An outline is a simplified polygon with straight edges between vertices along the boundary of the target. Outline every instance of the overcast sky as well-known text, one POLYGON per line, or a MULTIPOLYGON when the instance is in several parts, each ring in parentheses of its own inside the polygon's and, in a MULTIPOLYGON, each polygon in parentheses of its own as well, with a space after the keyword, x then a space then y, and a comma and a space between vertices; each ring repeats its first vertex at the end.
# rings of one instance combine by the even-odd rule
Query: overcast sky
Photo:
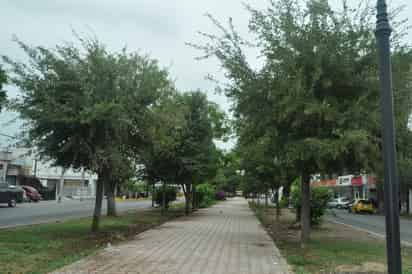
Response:
MULTIPOLYGON (((216 29, 203 14, 210 13, 220 20, 225 21, 228 17, 232 17, 236 27, 244 36, 248 38, 247 25, 249 16, 243 7, 240 0, 101 0, 1 0, 0 7, 0 53, 13 58, 22 58, 22 53, 11 40, 14 34, 27 43, 52 47, 60 42, 73 40, 72 29, 86 33, 93 33, 112 50, 119 50, 126 45, 129 50, 137 50, 159 60, 162 65, 170 68, 171 74, 180 90, 191 90, 200 89, 208 93, 209 99, 219 103, 225 111, 229 109, 229 104, 225 97, 214 93, 214 84, 204 78, 208 74, 212 74, 221 80, 225 80, 216 60, 198 61, 193 59, 201 53, 185 45, 185 42, 195 42, 200 40, 197 31, 215 33, 216 29)), ((15 134, 17 126, 3 124, 11 119, 12 114, 3 112, 0 116, 0 133, 15 134)), ((408 0, 393 0, 389 2, 394 5, 408 5, 402 16, 412 21, 412 3, 408 0)), ((246 0, 246 2, 257 8, 266 8, 268 0, 246 0)), ((0 148, 7 140, 0 136, 0 148)), ((12 89, 8 88, 11 96, 16 92, 12 89)), ((407 40, 412 41, 410 34, 407 40)), ((252 64, 255 58, 251 55, 252 64)))

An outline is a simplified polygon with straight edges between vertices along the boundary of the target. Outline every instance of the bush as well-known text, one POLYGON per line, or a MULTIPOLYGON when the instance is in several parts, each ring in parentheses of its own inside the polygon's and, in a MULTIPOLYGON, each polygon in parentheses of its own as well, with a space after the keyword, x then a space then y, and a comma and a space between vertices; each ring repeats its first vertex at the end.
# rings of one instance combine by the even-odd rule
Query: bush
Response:
POLYGON ((195 196, 196 200, 197 203, 200 208, 204 208, 208 207, 212 204, 215 199, 215 190, 211 185, 207 184, 201 184, 196 187, 196 192, 195 196))
POLYGON ((215 196, 216 198, 216 200, 225 200, 226 198, 225 192, 223 191, 218 191, 215 196))
MULTIPOLYGON (((169 207, 169 203, 176 200, 177 194, 177 189, 174 187, 170 186, 166 186, 165 189, 166 197, 165 201, 166 203, 165 207, 167 208, 169 207)), ((161 187, 157 187, 153 195, 153 198, 156 203, 157 204, 163 206, 163 186, 161 187)))
POLYGON ((279 204, 280 208, 287 208, 289 205, 289 198, 285 196, 283 196, 280 201, 279 204))
MULTIPOLYGON (((311 225, 316 225, 320 224, 323 216, 327 208, 327 203, 331 200, 332 196, 328 189, 325 187, 315 187, 311 188, 310 211, 311 225)), ((297 218, 300 219, 301 207, 301 189, 300 184, 296 180, 292 186, 291 197, 292 203, 294 207, 297 211, 297 218)))

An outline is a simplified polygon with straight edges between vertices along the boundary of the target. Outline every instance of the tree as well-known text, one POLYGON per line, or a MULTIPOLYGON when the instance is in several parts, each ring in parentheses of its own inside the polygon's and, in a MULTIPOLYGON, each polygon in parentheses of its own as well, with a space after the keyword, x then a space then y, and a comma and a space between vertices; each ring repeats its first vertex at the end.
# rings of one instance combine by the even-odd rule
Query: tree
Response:
POLYGON ((216 176, 212 182, 218 191, 223 191, 227 193, 231 193, 234 195, 237 189, 239 189, 242 179, 242 171, 240 165, 240 159, 238 154, 236 150, 230 151, 231 152, 226 152, 219 150, 218 163, 218 168, 216 176))
MULTIPOLYGON (((182 128, 184 128, 186 123, 184 115, 184 110, 186 106, 182 105, 177 98, 180 96, 177 92, 173 91, 167 96, 162 97, 158 103, 152 108, 148 119, 150 125, 144 133, 144 135, 133 148, 133 152, 137 161, 141 162, 145 168, 141 169, 143 177, 153 185, 158 182, 162 182, 165 189, 167 184, 178 184, 178 173, 180 169, 179 163, 176 154, 180 145, 182 128)), ((162 203, 162 214, 166 209, 166 203, 162 203)))
POLYGON ((182 130, 180 145, 176 155, 179 161, 180 171, 178 175, 179 181, 182 186, 184 192, 186 203, 186 214, 190 213, 190 206, 193 196, 193 186, 203 183, 212 178, 216 175, 217 167, 217 157, 216 148, 213 140, 214 136, 212 119, 210 117, 210 105, 204 94, 198 91, 183 94, 182 99, 182 103, 188 107, 184 115, 186 122, 185 126, 182 130))
POLYGON ((3 71, 1 65, 0 68, 0 113, 2 109, 7 100, 6 92, 1 88, 3 88, 3 84, 7 83, 7 78, 6 74, 4 70, 3 71))
POLYGON ((98 40, 79 38, 81 49, 68 43, 51 50, 43 47, 31 47, 17 40, 18 44, 28 56, 29 63, 13 61, 9 58, 4 57, 12 72, 10 82, 20 88, 21 96, 13 103, 13 108, 19 112, 22 119, 26 122, 25 127, 28 139, 36 148, 42 157, 51 159, 57 165, 66 168, 84 169, 97 173, 98 177, 95 206, 93 217, 92 230, 98 231, 102 204, 103 188, 114 181, 114 169, 120 164, 124 150, 121 144, 127 143, 140 130, 136 116, 131 117, 129 113, 136 112, 142 115, 139 120, 144 121, 144 115, 169 83, 167 72, 159 68, 155 60, 133 53, 127 53, 125 49, 120 53, 110 53, 98 40))
MULTIPOLYGON (((227 29, 211 16, 209 16, 223 35, 202 34, 210 41, 203 45, 192 45, 204 52, 206 57, 214 56, 219 59, 230 81, 229 85, 224 87, 226 95, 233 100, 238 135, 256 139, 265 136, 270 136, 272 145, 277 147, 276 154, 283 167, 292 167, 300 174, 302 191, 302 210, 301 215, 302 247, 309 238, 310 226, 310 175, 316 173, 341 173, 345 171, 376 170, 381 158, 379 152, 380 148, 379 89, 374 32, 374 16, 366 2, 362 2, 356 10, 348 7, 346 1, 342 1, 342 11, 335 11, 330 7, 327 0, 309 0, 303 5, 293 0, 270 1, 270 6, 262 11, 247 7, 251 14, 249 28, 256 38, 256 42, 252 44, 242 39, 235 29, 231 20, 227 29), (262 67, 255 69, 249 65, 243 50, 245 46, 256 47, 262 57, 262 67)), ((400 32, 395 35, 395 55, 404 53, 407 49, 401 46, 400 39, 404 33, 400 32)), ((410 108, 397 108, 402 112, 410 115, 410 108)), ((405 94, 405 89, 398 89, 401 93, 405 94)), ((405 80, 402 86, 407 87, 405 80)))
POLYGON ((217 154, 215 146, 213 142, 215 123, 222 123, 220 120, 215 118, 217 113, 216 106, 209 103, 203 93, 199 92, 190 92, 184 93, 172 92, 169 97, 164 97, 161 103, 153 108, 153 118, 151 122, 151 126, 145 139, 148 143, 135 153, 141 156, 142 163, 144 163, 146 176, 152 181, 159 181, 170 184, 180 184, 184 192, 186 203, 186 214, 189 214, 192 201, 193 185, 202 183, 215 176, 217 167, 217 154), (209 112, 212 108, 214 113, 209 112))

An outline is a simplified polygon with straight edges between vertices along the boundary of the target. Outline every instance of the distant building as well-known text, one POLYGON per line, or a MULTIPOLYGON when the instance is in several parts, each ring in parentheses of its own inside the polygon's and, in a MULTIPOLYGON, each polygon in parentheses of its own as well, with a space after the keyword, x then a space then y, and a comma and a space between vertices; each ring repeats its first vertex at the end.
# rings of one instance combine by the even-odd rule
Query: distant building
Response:
POLYGON ((26 176, 30 175, 30 160, 23 155, 24 151, 20 149, 16 149, 12 150, 8 149, 2 149, 0 152, 0 182, 6 182, 12 185, 19 185, 18 179, 19 175, 26 175, 26 176))
POLYGON ((351 175, 347 175, 343 176, 339 176, 334 179, 328 179, 320 180, 319 177, 313 179, 310 186, 315 187, 320 187, 318 186, 328 187, 333 193, 335 198, 342 197, 346 197, 350 199, 362 199, 377 198, 376 187, 376 179, 374 176, 366 175, 361 175, 357 176, 351 175))
POLYGON ((56 198, 60 196, 75 199, 90 198, 94 198, 96 189, 97 175, 83 170, 65 169, 53 166, 51 162, 40 161, 33 158, 32 163, 32 175, 38 178, 44 186, 50 189, 55 189, 56 193, 56 198))
POLYGON ((36 156, 27 148, 17 148, 13 149, 8 149, 0 150, 0 181, 4 181, 13 185, 20 185, 19 176, 33 176, 38 178, 44 187, 46 187, 50 190, 54 190, 56 194, 56 198, 61 197, 66 197, 74 199, 90 198, 94 198, 95 194, 97 175, 83 170, 64 169, 61 167, 56 167, 52 165, 52 162, 38 160, 36 156))

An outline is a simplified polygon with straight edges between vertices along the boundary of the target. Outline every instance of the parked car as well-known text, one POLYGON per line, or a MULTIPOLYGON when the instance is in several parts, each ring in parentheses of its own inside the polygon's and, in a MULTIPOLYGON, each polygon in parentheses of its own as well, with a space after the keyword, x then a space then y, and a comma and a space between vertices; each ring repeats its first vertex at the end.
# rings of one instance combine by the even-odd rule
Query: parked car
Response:
POLYGON ((376 208, 371 200, 361 199, 354 201, 349 208, 349 212, 358 213, 368 213, 372 214, 376 213, 376 208))
POLYGON ((341 197, 333 199, 329 202, 328 203, 328 207, 332 208, 343 209, 347 209, 349 207, 350 201, 348 198, 344 197, 341 197))
POLYGON ((23 194, 24 192, 22 188, 3 182, 0 182, 0 203, 3 203, 8 204, 9 207, 15 207, 17 203, 18 202, 23 200, 23 194))
POLYGON ((25 190, 27 198, 30 200, 28 201, 39 202, 42 198, 39 192, 33 187, 25 185, 24 185, 21 187, 25 190))

